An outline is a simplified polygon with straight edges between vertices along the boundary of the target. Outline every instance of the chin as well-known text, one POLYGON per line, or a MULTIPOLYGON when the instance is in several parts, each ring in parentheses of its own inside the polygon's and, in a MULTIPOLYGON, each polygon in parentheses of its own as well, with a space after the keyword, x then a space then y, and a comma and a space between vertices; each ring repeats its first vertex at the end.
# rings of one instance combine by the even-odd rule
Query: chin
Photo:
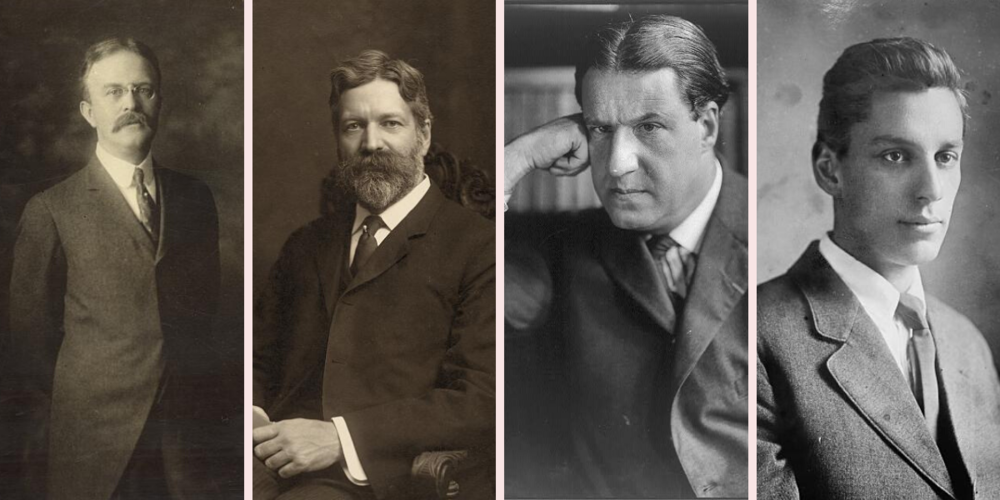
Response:
POLYGON ((939 254, 941 245, 941 241, 925 241, 916 243, 910 245, 902 254, 898 256, 900 263, 907 265, 923 265, 931 262, 935 260, 939 254))
POLYGON ((650 224, 644 219, 639 212, 633 210, 610 209, 605 208, 613 224, 620 229, 631 230, 645 230, 650 224))

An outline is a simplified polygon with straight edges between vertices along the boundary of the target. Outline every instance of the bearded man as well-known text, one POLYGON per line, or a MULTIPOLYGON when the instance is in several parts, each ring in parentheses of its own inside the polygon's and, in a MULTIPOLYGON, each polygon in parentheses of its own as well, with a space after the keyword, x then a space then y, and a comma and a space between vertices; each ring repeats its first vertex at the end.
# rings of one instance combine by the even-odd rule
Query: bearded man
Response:
MULTIPOLYGON (((254 310, 254 406, 274 423, 254 428, 254 498, 365 498, 414 497, 409 471, 413 460, 420 452, 464 448, 472 455, 490 454, 494 438, 495 280, 495 225, 446 198, 424 173, 423 158, 430 146, 432 117, 420 71, 379 51, 366 51, 331 71, 330 107, 341 161, 333 175, 353 204, 297 230, 286 243, 254 310)), ((461 478, 463 496, 495 497, 488 480, 493 472, 482 467, 461 478)))

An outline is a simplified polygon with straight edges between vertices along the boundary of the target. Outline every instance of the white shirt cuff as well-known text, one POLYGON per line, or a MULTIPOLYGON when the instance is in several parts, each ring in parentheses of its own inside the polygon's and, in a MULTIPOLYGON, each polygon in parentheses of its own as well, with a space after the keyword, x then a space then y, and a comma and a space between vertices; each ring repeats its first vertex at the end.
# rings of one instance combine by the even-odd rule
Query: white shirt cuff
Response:
POLYGON ((369 485, 368 479, 363 469, 352 440, 346 422, 343 417, 334 417, 332 420, 337 430, 344 459, 342 465, 346 477, 354 484, 360 486, 365 486, 369 485))

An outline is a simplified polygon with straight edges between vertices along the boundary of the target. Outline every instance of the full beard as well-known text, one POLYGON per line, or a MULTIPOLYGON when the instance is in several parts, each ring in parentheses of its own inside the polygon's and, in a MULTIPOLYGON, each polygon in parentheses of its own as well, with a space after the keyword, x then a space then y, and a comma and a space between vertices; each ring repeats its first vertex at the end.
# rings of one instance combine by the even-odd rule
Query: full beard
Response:
POLYGON ((405 155, 401 155, 389 150, 380 150, 369 153, 361 152, 341 161, 338 168, 337 183, 345 192, 353 195, 361 205, 373 213, 380 213, 404 196, 421 181, 423 170, 423 164, 418 145, 405 155))

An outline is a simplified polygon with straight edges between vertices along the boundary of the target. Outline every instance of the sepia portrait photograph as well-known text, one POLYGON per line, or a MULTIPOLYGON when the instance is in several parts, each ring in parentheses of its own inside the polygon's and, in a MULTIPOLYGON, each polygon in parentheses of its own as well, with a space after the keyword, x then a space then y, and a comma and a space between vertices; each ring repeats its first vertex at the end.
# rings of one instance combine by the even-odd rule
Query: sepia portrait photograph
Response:
POLYGON ((0 497, 18 499, 80 499, 242 498, 243 254, 243 2, 63 2, 56 4, 15 1, 0 5, 0 263, 0 497))
POLYGON ((493 3, 378 0, 353 3, 295 0, 254 3, 253 306, 252 494, 253 499, 495 498, 496 327, 495 66, 495 12, 493 3))
POLYGON ((757 169, 757 493, 759 498, 1000 498, 1000 386, 997 361, 1000 350, 1000 317, 996 313, 1000 290, 1000 204, 1000 169, 1000 109, 997 96, 1000 7, 990 3, 878 1, 801 3, 787 0, 760 0, 758 6, 757 169))
POLYGON ((510 498, 679 498, 748 496, 748 280, 747 3, 738 2, 632 2, 628 3, 511 1, 504 4, 504 209, 505 497, 510 498))

